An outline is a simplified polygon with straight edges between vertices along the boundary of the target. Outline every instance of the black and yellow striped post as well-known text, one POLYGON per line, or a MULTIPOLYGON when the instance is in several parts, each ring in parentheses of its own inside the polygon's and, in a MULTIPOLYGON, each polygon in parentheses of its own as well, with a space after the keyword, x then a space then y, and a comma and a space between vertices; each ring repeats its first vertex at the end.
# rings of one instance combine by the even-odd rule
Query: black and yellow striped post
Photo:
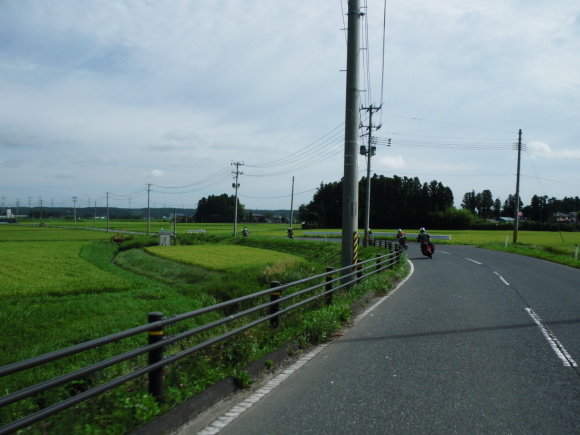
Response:
MULTIPOLYGON (((164 398, 163 375, 163 368, 159 368, 149 372, 149 391, 155 398, 159 402, 163 402, 164 398)), ((148 331, 148 340, 149 344, 157 343, 163 340, 164 332, 162 327, 148 331)), ((150 351, 148 355, 148 361, 150 365, 158 362, 163 359, 163 347, 158 348, 150 351)), ((148 314, 148 322, 153 323, 163 319, 163 313, 159 312, 152 312, 148 314)))
MULTIPOLYGON (((275 289, 280 286, 280 281, 273 281, 270 283, 270 287, 272 290, 270 293, 270 302, 276 301, 280 299, 281 291, 275 289)), ((271 329, 277 329, 279 325, 279 316, 275 316, 270 319, 270 325, 271 329)), ((280 308, 280 304, 272 304, 269 311, 271 315, 279 312, 280 308)))
POLYGON ((353 250, 353 265, 356 265, 357 263, 358 258, 358 254, 359 236, 358 231, 354 231, 356 232, 353 232, 353 246, 352 244, 353 250))
POLYGON ((361 261, 360 259, 357 259, 356 262, 357 277, 358 279, 362 278, 363 275, 361 261))

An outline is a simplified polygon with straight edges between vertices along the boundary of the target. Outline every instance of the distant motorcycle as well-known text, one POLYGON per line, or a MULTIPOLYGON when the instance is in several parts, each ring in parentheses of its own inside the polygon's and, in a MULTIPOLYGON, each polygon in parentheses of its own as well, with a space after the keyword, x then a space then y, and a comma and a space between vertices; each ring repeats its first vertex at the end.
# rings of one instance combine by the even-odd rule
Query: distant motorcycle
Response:
POLYGON ((294 233, 293 228, 292 230, 291 228, 287 230, 288 237, 291 239, 295 238, 294 237, 294 233))
POLYGON ((408 249, 408 245, 406 236, 401 236, 403 237, 399 237, 398 240, 400 246, 405 249, 408 249))
POLYGON ((248 237, 249 233, 248 229, 244 228, 242 232, 243 236, 244 237, 248 237))
POLYGON ((432 242, 428 239, 420 242, 421 246, 421 251, 424 256, 426 256, 431 259, 434 253, 435 249, 435 247, 432 242))

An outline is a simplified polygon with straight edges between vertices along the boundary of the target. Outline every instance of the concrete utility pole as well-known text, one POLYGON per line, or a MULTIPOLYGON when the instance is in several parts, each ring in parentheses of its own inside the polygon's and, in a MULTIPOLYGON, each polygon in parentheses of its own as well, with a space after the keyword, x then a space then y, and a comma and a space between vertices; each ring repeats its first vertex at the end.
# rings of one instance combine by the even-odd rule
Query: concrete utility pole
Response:
POLYGON ((294 227, 293 226, 293 206, 294 188, 294 175, 292 178, 291 204, 290 223, 290 228, 294 227))
POLYGON ((151 189, 150 188, 151 184, 149 182, 147 185, 147 192, 148 196, 147 201, 148 217, 147 232, 148 236, 150 233, 150 224, 151 220, 150 215, 150 193, 151 189))
POLYGON ((516 191, 515 206, 514 228, 513 241, 514 244, 517 243, 518 230, 519 226, 519 207, 520 203, 519 198, 520 173, 521 152, 522 142, 522 131, 523 130, 519 129, 518 148, 517 171, 516 191))
POLYGON ((76 218, 76 205, 77 197, 75 196, 73 196, 73 212, 74 226, 76 229, 76 223, 77 219, 76 218))
POLYGON ((370 176, 371 172, 371 157, 375 155, 376 151, 376 147, 372 145, 372 128, 380 129, 381 126, 374 127, 372 123, 372 117, 373 111, 377 111, 381 108, 374 107, 371 103, 371 107, 362 107, 363 110, 369 111, 369 125, 367 126, 368 132, 368 147, 361 146, 361 150, 360 154, 367 156, 367 185, 366 190, 365 213, 365 223, 364 244, 365 248, 369 244, 370 232, 370 214, 371 192, 371 180, 370 176))
MULTIPOLYGON (((360 117, 360 92, 359 88, 360 74, 359 70, 360 40, 360 20, 362 15, 360 11, 359 0, 348 0, 348 7, 347 67, 345 117, 345 141, 344 164, 342 227, 342 267, 352 266, 357 262, 358 253, 358 144, 360 117)), ((344 282, 351 282, 353 277, 345 278, 344 282)), ((343 273, 348 273, 353 270, 348 270, 343 273)))
POLYGON ((237 225, 238 203, 238 189, 240 185, 238 182, 238 176, 244 173, 239 171, 239 166, 245 164, 242 162, 232 162, 231 165, 237 166, 236 167, 235 171, 232 171, 232 174, 235 174, 235 183, 232 183, 232 187, 236 188, 235 189, 235 203, 234 228, 233 235, 236 236, 237 232, 237 225))
POLYGON ((109 192, 106 192, 106 231, 109 232, 109 192))

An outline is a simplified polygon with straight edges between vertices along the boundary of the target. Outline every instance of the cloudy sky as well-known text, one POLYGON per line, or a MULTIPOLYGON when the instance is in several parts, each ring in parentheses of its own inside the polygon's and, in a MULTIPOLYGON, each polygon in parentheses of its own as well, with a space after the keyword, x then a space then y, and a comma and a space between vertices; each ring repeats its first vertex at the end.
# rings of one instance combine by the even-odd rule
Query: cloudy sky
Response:
MULTIPOLYGON (((295 207, 309 202, 320 183, 339 181, 343 174, 347 0, 220 0, 0 0, 0 192, 3 206, 71 205, 77 196, 77 207, 104 205, 108 193, 110 207, 146 207, 148 188, 152 206, 195 207, 200 198, 210 195, 234 194, 232 172, 239 161, 240 201, 250 209, 290 209, 293 176, 295 207)), ((370 0, 364 10, 361 94, 363 107, 381 106, 373 115, 377 152, 370 167, 377 175, 417 177, 423 182, 440 181, 452 189, 457 207, 466 192, 488 189, 503 201, 515 192, 518 130, 522 128, 521 197, 526 206, 534 194, 558 198, 580 196, 580 3, 576 0, 387 0, 370 0)), ((359 173, 366 176, 366 160, 359 157, 359 173)), ((368 112, 363 112, 363 124, 368 125, 368 112)))

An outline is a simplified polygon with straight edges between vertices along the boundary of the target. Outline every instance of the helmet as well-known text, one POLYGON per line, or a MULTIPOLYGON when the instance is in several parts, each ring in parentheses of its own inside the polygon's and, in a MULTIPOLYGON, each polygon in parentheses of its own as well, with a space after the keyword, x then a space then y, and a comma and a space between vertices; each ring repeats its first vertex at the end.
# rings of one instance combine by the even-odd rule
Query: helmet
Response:
POLYGON ((402 232, 402 229, 397 230, 400 232, 402 232))
POLYGON ((425 228, 421 227, 423 228, 420 228, 420 231, 421 233, 425 232, 425 228))

